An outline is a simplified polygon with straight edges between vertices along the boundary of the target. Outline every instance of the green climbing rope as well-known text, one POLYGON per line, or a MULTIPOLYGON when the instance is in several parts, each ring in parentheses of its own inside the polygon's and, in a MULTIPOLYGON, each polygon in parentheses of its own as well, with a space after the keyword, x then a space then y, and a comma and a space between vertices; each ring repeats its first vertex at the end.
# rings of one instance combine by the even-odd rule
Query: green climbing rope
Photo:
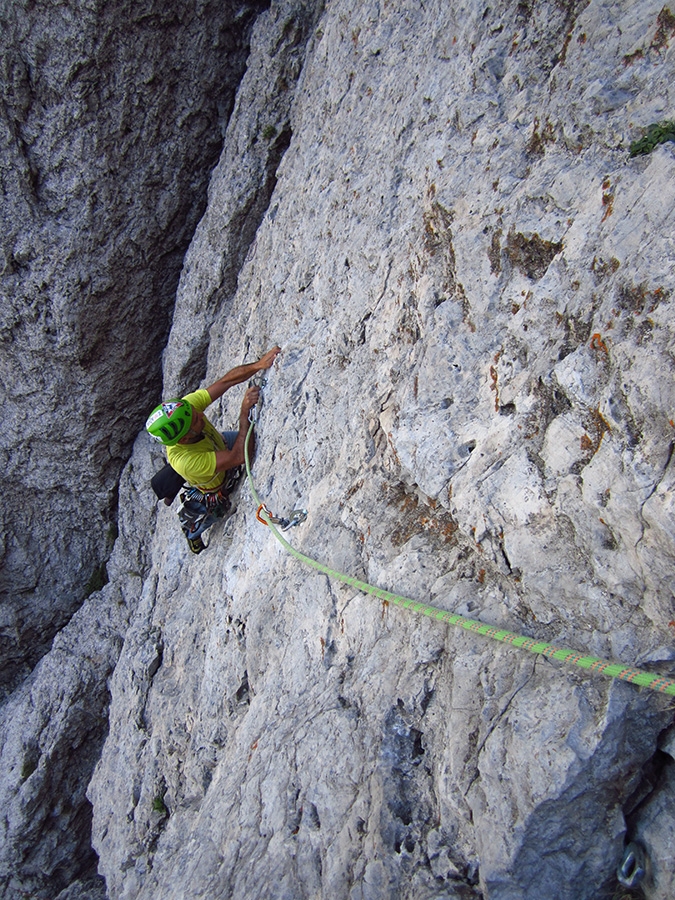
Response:
POLYGON ((249 439, 253 429, 252 423, 245 441, 245 458, 247 475, 252 495, 259 508, 259 518, 265 521, 280 544, 294 557, 303 563, 358 590, 415 612, 531 652, 610 677, 626 681, 658 692, 675 696, 675 681, 648 672, 579 653, 566 648, 561 648, 485 624, 480 622, 379 588, 335 570, 296 550, 282 535, 270 519, 269 514, 257 493, 252 478, 249 455, 249 439))

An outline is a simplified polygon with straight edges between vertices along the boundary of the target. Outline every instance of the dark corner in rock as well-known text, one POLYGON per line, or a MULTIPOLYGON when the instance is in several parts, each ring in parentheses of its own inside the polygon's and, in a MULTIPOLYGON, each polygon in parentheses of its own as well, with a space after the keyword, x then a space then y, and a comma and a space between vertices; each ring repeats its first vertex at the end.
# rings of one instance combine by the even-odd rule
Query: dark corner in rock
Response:
MULTIPOLYGON (((285 20, 274 25, 278 32, 274 44, 269 48, 273 58, 273 71, 268 75, 269 83, 264 84, 262 94, 250 94, 251 87, 242 81, 243 94, 237 120, 231 123, 231 145, 246 144, 242 158, 230 158, 226 145, 220 163, 221 167, 241 166, 246 173, 238 187, 237 207, 228 211, 218 223, 225 236, 224 243, 227 248, 223 259, 220 283, 205 291, 202 284, 199 305, 204 313, 204 322, 193 321, 193 330, 180 350, 173 379, 184 389, 199 383, 205 377, 210 338, 209 329, 217 314, 227 307, 236 293, 239 275, 266 214, 274 221, 276 210, 269 207, 277 184, 279 167, 292 141, 291 110, 295 88, 303 70, 307 48, 312 32, 323 10, 323 3, 310 4, 299 2, 288 6, 285 20)), ((175 326, 180 333, 181 322, 175 326)))

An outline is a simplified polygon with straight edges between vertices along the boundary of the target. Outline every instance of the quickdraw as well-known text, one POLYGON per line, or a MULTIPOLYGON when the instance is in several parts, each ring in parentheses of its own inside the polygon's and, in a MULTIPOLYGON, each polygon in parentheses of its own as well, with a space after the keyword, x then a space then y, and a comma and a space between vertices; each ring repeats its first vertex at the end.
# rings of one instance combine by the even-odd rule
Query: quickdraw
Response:
POLYGON ((249 386, 255 386, 259 388, 261 393, 257 404, 249 410, 248 421, 253 425, 257 425, 259 420, 262 406, 262 392, 267 383, 267 379, 263 375, 259 374, 249 381, 249 386))
POLYGON ((256 513, 256 517, 257 521, 267 526, 268 526, 270 521, 277 521, 273 516, 270 510, 266 506, 265 504, 260 504, 256 513), (266 514, 266 518, 264 518, 260 515, 263 510, 266 514))
POLYGON ((301 524, 306 520, 308 513, 306 509, 297 509, 293 510, 288 518, 274 516, 274 515, 263 502, 258 508, 256 515, 256 519, 261 523, 267 526, 270 524, 278 525, 283 532, 290 528, 301 524), (264 512, 264 517, 260 514, 264 512))

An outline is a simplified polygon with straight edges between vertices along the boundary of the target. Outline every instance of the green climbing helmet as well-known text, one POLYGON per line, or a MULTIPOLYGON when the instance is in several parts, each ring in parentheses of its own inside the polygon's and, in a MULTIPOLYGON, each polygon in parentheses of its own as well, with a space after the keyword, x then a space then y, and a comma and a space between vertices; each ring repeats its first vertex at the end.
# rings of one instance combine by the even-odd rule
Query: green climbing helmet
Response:
POLYGON ((146 431, 157 441, 168 446, 176 444, 190 429, 192 421, 192 407, 188 400, 182 399, 173 399, 162 403, 154 409, 146 422, 146 431))

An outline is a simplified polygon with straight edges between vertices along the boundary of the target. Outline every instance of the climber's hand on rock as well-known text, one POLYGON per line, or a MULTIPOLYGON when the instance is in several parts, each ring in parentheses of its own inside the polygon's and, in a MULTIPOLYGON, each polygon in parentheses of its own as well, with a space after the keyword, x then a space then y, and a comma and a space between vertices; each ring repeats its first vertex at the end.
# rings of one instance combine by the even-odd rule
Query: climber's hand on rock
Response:
POLYGON ((259 360, 257 364, 260 370, 271 368, 277 356, 281 351, 280 346, 275 346, 264 354, 259 360))

